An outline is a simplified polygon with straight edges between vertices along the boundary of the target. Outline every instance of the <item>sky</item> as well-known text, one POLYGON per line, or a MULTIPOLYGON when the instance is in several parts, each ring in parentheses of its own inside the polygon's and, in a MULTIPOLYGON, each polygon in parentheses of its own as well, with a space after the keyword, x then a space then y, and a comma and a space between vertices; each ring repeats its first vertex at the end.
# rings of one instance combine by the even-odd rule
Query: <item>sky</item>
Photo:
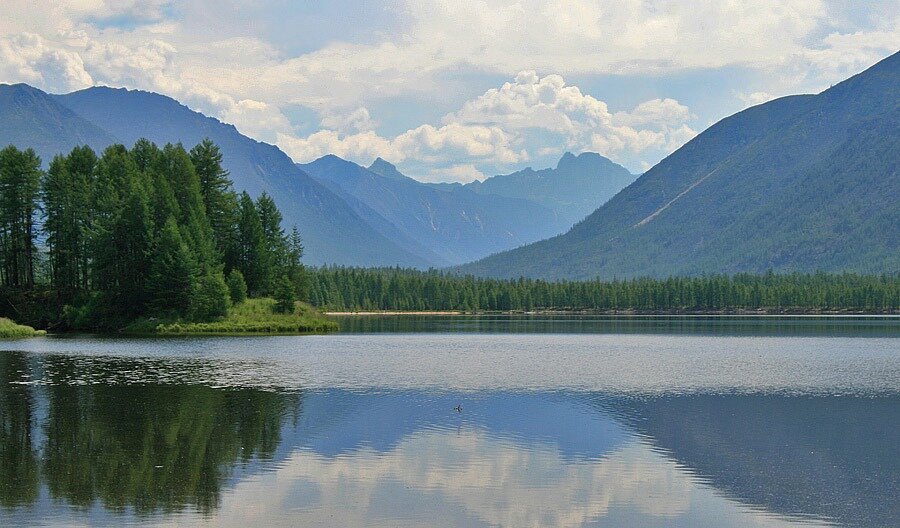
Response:
POLYGON ((171 96, 195 110, 235 125, 243 134, 278 146, 297 162, 307 162, 331 153, 367 166, 378 156, 397 165, 401 171, 420 180, 466 182, 529 167, 552 167, 564 152, 598 151, 636 173, 643 172, 719 119, 781 95, 818 92, 900 50, 900 4, 896 0, 850 1, 822 0, 630 0, 608 1, 576 0, 408 0, 303 2, 286 0, 74 0, 70 1, 0 0, 0 83, 24 82, 54 94, 100 85, 147 90, 171 96))

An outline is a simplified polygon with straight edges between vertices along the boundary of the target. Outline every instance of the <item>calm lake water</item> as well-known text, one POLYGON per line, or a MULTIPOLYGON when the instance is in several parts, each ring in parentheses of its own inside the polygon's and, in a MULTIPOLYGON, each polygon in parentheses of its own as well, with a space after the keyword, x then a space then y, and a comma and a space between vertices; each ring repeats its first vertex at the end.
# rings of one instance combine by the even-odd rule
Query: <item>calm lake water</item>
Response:
POLYGON ((701 527, 806 526, 900 526, 900 318, 635 318, 534 316, 530 317, 362 317, 342 319, 344 334, 301 337, 122 339, 72 337, 0 342, 0 526, 138 525, 283 526, 657 526, 701 527))

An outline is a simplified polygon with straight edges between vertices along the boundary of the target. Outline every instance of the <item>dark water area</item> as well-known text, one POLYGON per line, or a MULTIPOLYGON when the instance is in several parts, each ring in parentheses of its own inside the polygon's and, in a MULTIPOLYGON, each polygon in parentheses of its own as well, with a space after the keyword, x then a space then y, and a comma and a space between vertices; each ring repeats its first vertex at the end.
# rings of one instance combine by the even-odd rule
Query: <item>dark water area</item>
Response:
POLYGON ((900 515, 900 343, 895 336, 897 320, 879 319, 879 324, 802 324, 779 320, 766 330, 731 323, 721 332, 675 322, 667 333, 659 320, 643 331, 631 326, 614 331, 602 324, 590 333, 585 323, 519 323, 455 321, 469 330, 446 330, 446 317, 398 327, 398 319, 336 335, 295 337, 126 339, 77 337, 0 341, 0 526, 69 526, 73 525, 212 526, 897 526, 900 515))
POLYGON ((765 335, 774 336, 797 335, 842 335, 860 337, 900 337, 900 316, 832 316, 810 315, 780 316, 755 315, 591 315, 538 314, 515 315, 368 315, 336 316, 344 333, 414 333, 418 332, 439 333, 555 333, 737 335, 765 335))

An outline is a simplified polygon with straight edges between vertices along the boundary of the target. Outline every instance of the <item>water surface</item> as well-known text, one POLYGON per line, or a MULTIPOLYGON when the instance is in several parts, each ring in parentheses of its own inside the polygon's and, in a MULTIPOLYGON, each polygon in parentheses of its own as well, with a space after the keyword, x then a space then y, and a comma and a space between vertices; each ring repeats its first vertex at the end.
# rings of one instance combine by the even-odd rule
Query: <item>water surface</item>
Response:
POLYGON ((380 526, 896 526, 900 513, 900 348, 895 318, 748 319, 663 319, 437 318, 357 318, 343 325, 350 332, 330 336, 179 339, 42 338, 0 344, 0 525, 49 526, 63 525, 380 526))

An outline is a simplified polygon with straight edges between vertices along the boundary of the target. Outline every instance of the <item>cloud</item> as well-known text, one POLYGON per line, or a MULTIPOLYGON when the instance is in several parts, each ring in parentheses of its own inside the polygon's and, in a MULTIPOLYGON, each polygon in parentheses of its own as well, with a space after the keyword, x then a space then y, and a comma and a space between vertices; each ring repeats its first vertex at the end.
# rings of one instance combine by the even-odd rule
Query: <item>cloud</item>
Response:
POLYGON ((614 3, 585 0, 472 0, 403 0, 378 7, 396 17, 396 31, 364 33, 364 38, 349 42, 339 20, 326 20, 336 37, 307 50, 276 41, 262 30, 289 13, 247 1, 232 2, 226 11, 216 0, 200 0, 187 4, 164 0, 6 0, 0 23, 0 82, 26 82, 54 93, 100 84, 152 90, 177 98, 197 110, 235 124, 245 134, 277 144, 301 161, 330 152, 363 162, 379 155, 391 160, 427 164, 422 173, 470 165, 482 172, 521 164, 565 150, 597 150, 634 168, 653 163, 695 135, 695 126, 719 119, 664 93, 630 108, 610 110, 607 103, 564 81, 575 76, 616 76, 640 79, 726 68, 751 71, 754 82, 736 97, 747 106, 773 96, 823 89, 900 48, 900 14, 895 1, 875 0, 862 8, 828 0, 762 0, 752 3, 711 1, 624 0, 614 3), (297 105, 319 115, 321 130, 299 136, 283 110, 297 105), (470 72, 511 81, 491 89, 456 72, 470 72), (377 111, 385 102, 411 104, 412 112, 392 115, 377 111), (437 103, 447 115, 428 112, 437 103), (428 115, 413 123, 409 115, 428 115))
POLYGON ((22 33, 8 37, 0 37, 0 79, 9 82, 24 82, 44 87, 50 91, 66 92, 91 86, 94 81, 91 75, 86 71, 84 61, 80 55, 51 45, 42 36, 31 33, 22 33))
POLYGON ((602 458, 571 463, 552 445, 535 445, 526 450, 512 441, 465 429, 454 435, 426 432, 405 437, 397 446, 381 454, 365 447, 346 456, 327 457, 308 450, 298 450, 281 465, 271 480, 248 479, 237 484, 236 493, 223 496, 221 518, 236 525, 267 523, 257 513, 283 510, 287 502, 296 503, 297 489, 307 490, 308 503, 301 510, 302 524, 350 526, 361 525, 396 526, 403 518, 404 511, 390 518, 376 514, 391 502, 381 490, 386 486, 397 485, 415 501, 453 505, 439 523, 416 517, 416 525, 562 526, 581 526, 598 522, 619 505, 628 505, 646 516, 670 523, 688 510, 692 501, 710 492, 693 484, 680 467, 642 444, 631 444, 602 458), (539 482, 552 482, 552 485, 534 485, 539 482))
POLYGON ((464 103, 461 109, 443 117, 441 126, 425 124, 390 138, 380 136, 371 130, 357 133, 347 132, 358 119, 368 120, 369 113, 363 109, 356 110, 342 119, 329 115, 322 119, 323 129, 304 138, 296 138, 286 134, 279 137, 278 144, 297 161, 308 161, 329 153, 367 163, 379 156, 396 164, 412 159, 444 167, 431 170, 429 179, 437 181, 471 181, 485 176, 474 164, 485 163, 501 166, 524 162, 552 151, 573 150, 595 150, 614 159, 624 152, 640 154, 652 149, 665 154, 697 135, 686 123, 695 117, 687 107, 672 99, 653 99, 640 104, 630 111, 610 112, 606 103, 584 93, 576 86, 567 85, 562 76, 553 74, 542 77, 530 70, 519 72, 513 80, 464 103), (548 143, 556 145, 548 151, 548 143))
POLYGON ((473 164, 462 164, 444 168, 440 168, 432 170, 429 176, 423 180, 431 182, 451 182, 468 183, 474 181, 482 181, 488 177, 476 168, 473 164))
POLYGON ((341 132, 367 132, 372 130, 377 126, 370 114, 367 108, 361 107, 352 111, 344 113, 329 113, 322 117, 320 125, 324 128, 341 132))

